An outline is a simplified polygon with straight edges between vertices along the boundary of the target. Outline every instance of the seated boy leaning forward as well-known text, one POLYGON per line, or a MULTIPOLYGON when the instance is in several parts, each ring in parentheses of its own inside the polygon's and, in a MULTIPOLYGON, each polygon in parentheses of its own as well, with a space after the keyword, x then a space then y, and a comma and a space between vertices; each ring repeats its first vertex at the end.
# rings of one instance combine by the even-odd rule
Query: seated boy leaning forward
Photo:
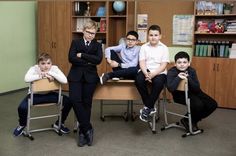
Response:
MULTIPOLYGON (((27 72, 25 76, 25 82, 31 82, 45 78, 47 78, 51 81, 57 80, 59 82, 63 84, 67 84, 67 79, 65 75, 63 73, 57 66, 53 65, 52 64, 51 56, 46 53, 41 53, 38 58, 38 64, 31 67, 30 68, 27 72)), ((20 136, 23 132, 24 128, 25 128, 27 123, 28 99, 30 97, 30 93, 28 93, 28 95, 23 99, 18 108, 19 124, 15 129, 13 133, 14 136, 20 136)), ((58 93, 54 92, 48 92, 50 93, 40 94, 34 94, 34 99, 33 104, 50 103, 54 103, 58 101, 58 93)), ((63 95, 63 100, 62 119, 61 132, 65 134, 69 133, 71 131, 66 127, 65 127, 64 123, 72 107, 72 104, 67 96, 63 95)), ((53 125, 54 128, 58 129, 58 119, 53 125)))
POLYGON ((137 45, 138 41, 138 33, 135 31, 129 31, 126 36, 126 42, 116 46, 109 47, 105 49, 105 57, 112 68, 113 71, 108 73, 103 73, 101 77, 100 78, 100 83, 103 84, 108 80, 111 79, 115 79, 119 80, 119 78, 130 79, 134 79, 137 73, 139 68, 138 65, 138 61, 140 46, 137 45))
POLYGON ((166 76, 167 72, 166 67, 169 62, 169 52, 167 46, 165 45, 160 41, 161 37, 161 28, 157 25, 153 25, 149 27, 148 32, 148 42, 143 45, 142 46, 140 50, 139 59, 139 64, 141 69, 138 73, 135 82, 135 84, 141 96, 143 104, 144 104, 144 108, 140 110, 140 119, 145 122, 148 122, 152 114, 156 113, 156 109, 154 107, 155 103, 159 96, 159 95, 164 87, 164 85, 166 82, 166 76), (149 86, 151 86, 150 92, 149 90, 149 86))
MULTIPOLYGON (((178 91, 177 88, 181 80, 186 79, 188 80, 189 93, 189 97, 191 102, 191 106, 190 107, 193 127, 193 131, 199 130, 197 124, 201 119, 205 118, 211 114, 217 107, 217 105, 216 101, 206 94, 200 89, 200 85, 197 76, 196 71, 191 67, 190 66, 190 59, 188 53, 181 51, 176 54, 174 60, 175 58, 175 66, 168 70, 167 79, 167 86, 168 90, 172 93, 174 101, 178 103, 185 104, 185 95, 184 91, 178 91)), ((188 131, 189 127, 187 118, 182 118, 180 121, 186 129, 188 131)))

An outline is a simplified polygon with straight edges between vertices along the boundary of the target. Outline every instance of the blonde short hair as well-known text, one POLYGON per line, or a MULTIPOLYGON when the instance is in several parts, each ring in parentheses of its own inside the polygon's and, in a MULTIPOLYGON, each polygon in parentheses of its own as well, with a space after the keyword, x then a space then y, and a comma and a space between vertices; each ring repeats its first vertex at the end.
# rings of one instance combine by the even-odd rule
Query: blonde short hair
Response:
POLYGON ((97 31, 98 27, 96 22, 92 20, 88 20, 84 25, 83 28, 84 32, 86 29, 95 29, 97 33, 97 31))
POLYGON ((42 61, 52 60, 51 56, 48 54, 44 52, 42 53, 40 53, 38 57, 37 62, 38 63, 42 61))

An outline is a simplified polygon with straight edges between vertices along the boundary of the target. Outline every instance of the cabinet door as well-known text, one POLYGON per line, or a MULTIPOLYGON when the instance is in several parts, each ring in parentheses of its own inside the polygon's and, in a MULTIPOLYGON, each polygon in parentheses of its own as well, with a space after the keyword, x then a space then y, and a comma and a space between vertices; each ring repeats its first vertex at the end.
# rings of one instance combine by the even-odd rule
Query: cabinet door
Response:
POLYGON ((58 65, 61 70, 67 75, 69 70, 68 53, 71 40, 70 33, 70 22, 71 24, 70 17, 70 13, 71 15, 70 9, 71 5, 70 1, 63 0, 60 1, 55 1, 54 4, 54 13, 52 26, 53 30, 52 31, 53 48, 53 56, 55 56, 54 61, 56 65, 58 65))
POLYGON ((197 74, 200 84, 202 90, 206 93, 213 98, 215 97, 214 89, 215 87, 215 74, 216 76, 215 67, 216 69, 215 62, 216 60, 213 58, 209 58, 193 57, 192 60, 191 66, 196 69, 197 74))
POLYGON ((218 103, 220 107, 232 108, 236 108, 236 100, 235 102, 236 96, 236 91, 235 86, 236 88, 236 81, 235 83, 236 77, 236 70, 235 72, 236 66, 236 62, 234 59, 222 58, 218 58, 216 64, 216 73, 215 92, 215 98, 218 103))
MULTIPOLYGON (((38 38, 38 51, 39 53, 44 52, 46 52, 52 55, 52 49, 53 45, 52 40, 52 31, 53 7, 53 1, 38 1, 38 38)), ((54 57, 56 56, 51 56, 54 57)))

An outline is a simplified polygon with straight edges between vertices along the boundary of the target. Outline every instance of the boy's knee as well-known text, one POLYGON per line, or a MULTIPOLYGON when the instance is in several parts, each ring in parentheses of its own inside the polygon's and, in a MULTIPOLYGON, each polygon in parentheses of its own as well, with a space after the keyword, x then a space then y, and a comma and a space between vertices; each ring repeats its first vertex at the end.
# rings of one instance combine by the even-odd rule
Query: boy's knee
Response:
POLYGON ((28 105, 21 105, 23 104, 19 105, 18 110, 20 112, 26 112, 28 108, 28 105))

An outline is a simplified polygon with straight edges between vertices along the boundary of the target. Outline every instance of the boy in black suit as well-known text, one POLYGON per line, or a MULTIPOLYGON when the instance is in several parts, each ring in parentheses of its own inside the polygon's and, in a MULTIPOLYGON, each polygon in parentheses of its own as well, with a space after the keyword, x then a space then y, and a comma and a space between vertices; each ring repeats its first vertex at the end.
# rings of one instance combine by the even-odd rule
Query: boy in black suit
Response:
POLYGON ((94 39, 97 31, 97 27, 96 22, 91 20, 84 24, 83 33, 83 37, 77 40, 73 40, 69 52, 69 61, 72 65, 68 76, 69 86, 69 95, 70 99, 73 104, 73 106, 77 119, 79 123, 78 132, 78 146, 83 146, 86 144, 91 146, 93 141, 93 128, 90 122, 92 103, 93 96, 96 86, 99 81, 99 77, 97 72, 97 68, 96 66, 100 64, 102 60, 103 53, 102 52, 102 45, 94 39))
MULTIPOLYGON (((184 91, 180 91, 176 90, 179 84, 182 79, 186 79, 188 80, 189 94, 191 106, 190 106, 191 111, 192 123, 193 131, 197 131, 198 129, 197 123, 202 119, 205 118, 211 114, 217 107, 217 102, 209 96, 203 92, 200 88, 200 86, 195 69, 193 69, 190 65, 190 60, 189 55, 185 52, 181 51, 175 55, 175 66, 168 70, 167 77, 167 87, 168 89, 172 94, 174 101, 178 103, 185 104, 185 95, 184 91)), ((188 123, 188 119, 182 117, 181 122, 188 132, 189 127, 188 123)))

